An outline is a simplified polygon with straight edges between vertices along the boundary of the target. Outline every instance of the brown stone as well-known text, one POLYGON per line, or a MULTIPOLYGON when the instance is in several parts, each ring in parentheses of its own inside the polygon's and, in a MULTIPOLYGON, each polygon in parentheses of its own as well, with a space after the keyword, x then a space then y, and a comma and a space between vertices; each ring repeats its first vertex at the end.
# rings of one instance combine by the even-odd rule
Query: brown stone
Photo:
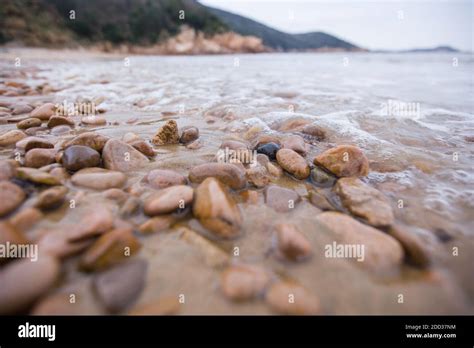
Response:
POLYGON ((112 229, 114 225, 114 218, 110 210, 103 206, 99 205, 94 205, 87 209, 81 217, 81 223, 73 226, 66 231, 67 237, 68 235, 68 240, 75 241, 92 237, 102 234, 112 229))
POLYGON ((0 135, 0 146, 4 147, 11 146, 15 144, 26 137, 26 134, 20 130, 10 130, 0 135))
POLYGON ((281 223, 275 226, 277 239, 277 243, 279 255, 284 258, 294 261, 299 261, 308 258, 312 253, 312 248, 310 243, 306 237, 302 234, 294 224, 286 223, 281 223))
POLYGON ((52 103, 46 103, 41 106, 38 107, 31 112, 31 117, 37 118, 41 120, 48 120, 54 115, 56 110, 56 106, 52 103))
POLYGON ((126 175, 118 171, 114 171, 108 170, 101 168, 84 168, 74 174, 71 178, 71 182, 75 185, 89 188, 99 190, 104 190, 112 188, 121 188, 126 183, 127 179, 126 175))
POLYGON ((87 132, 81 134, 69 141, 63 144, 63 149, 73 145, 80 145, 87 146, 99 152, 101 152, 104 147, 106 143, 110 138, 102 135, 98 133, 91 132, 87 132))
POLYGON ((156 169, 149 172, 146 177, 146 180, 153 188, 160 189, 175 185, 182 185, 186 184, 186 177, 176 172, 171 170, 161 169, 156 169))
POLYGON ((287 315, 312 315, 321 313, 321 307, 319 299, 302 286, 293 282, 280 281, 272 285, 265 295, 265 301, 275 312, 287 315))
POLYGON ((163 216, 157 216, 149 219, 141 225, 138 229, 141 233, 146 234, 155 233, 160 232, 169 228, 173 223, 177 221, 177 219, 171 215, 167 215, 163 216))
POLYGON ((98 167, 101 161, 101 157, 99 153, 95 150, 87 146, 76 145, 72 145, 65 149, 61 160, 62 165, 69 171, 77 171, 84 168, 91 167, 98 167))
POLYGON ((168 120, 164 125, 160 127, 155 135, 152 140, 152 143, 157 146, 172 144, 176 144, 179 143, 179 139, 178 128, 176 121, 172 120, 168 120))
POLYGON ((361 150, 358 147, 349 145, 341 145, 334 148, 330 149, 315 157, 314 163, 323 167, 339 177, 362 176, 368 175, 369 171, 369 164, 368 160, 361 150))
POLYGON ((292 190, 284 188, 274 185, 270 185, 264 190, 266 204, 278 212, 287 212, 292 210, 301 199, 297 193, 292 190))
POLYGON ((55 186, 40 193, 36 202, 35 206, 43 210, 55 209, 63 203, 68 192, 68 189, 64 186, 55 186))
POLYGON ((137 150, 130 145, 116 139, 110 139, 103 148, 102 155, 105 168, 112 170, 121 171, 123 172, 136 170, 141 168, 146 165, 149 161, 147 157, 137 150))
POLYGON ((431 263, 431 258, 430 253, 428 249, 423 241, 417 234, 411 233, 408 227, 398 225, 394 225, 389 228, 388 233, 400 243, 404 249, 407 257, 410 262, 415 265, 422 268, 428 267, 431 263))
POLYGON ((241 189, 245 187, 247 182, 246 177, 245 171, 240 169, 238 166, 228 163, 206 163, 193 167, 189 173, 189 180, 194 183, 199 183, 203 182, 206 178, 211 177, 217 178, 220 181, 231 188, 236 189, 241 189))
POLYGON ((277 152, 277 161, 280 166, 286 171, 294 176, 298 179, 306 179, 310 174, 310 168, 306 160, 302 157, 296 152, 290 149, 282 149, 277 152))
POLYGON ((241 301, 253 299, 262 294, 266 287, 270 281, 270 276, 262 267, 253 265, 243 264, 231 266, 222 272, 221 277, 221 288, 225 296, 231 300, 236 301, 241 301))
POLYGON ((22 204, 26 197, 25 192, 18 186, 8 181, 0 181, 0 218, 10 213, 22 204))
POLYGON ((180 143, 184 144, 188 144, 194 141, 199 138, 199 129, 196 127, 192 126, 182 127, 181 133, 180 140, 179 138, 180 143))
POLYGON ((304 140, 301 136, 297 135, 291 135, 289 136, 284 138, 282 142, 282 148, 290 149, 294 151, 303 156, 307 153, 305 141, 304 140))
POLYGON ((134 148, 143 154, 148 157, 153 157, 156 155, 155 152, 150 144, 143 140, 138 140, 128 143, 134 148))
POLYGON ((17 168, 17 177, 21 179, 30 181, 38 184, 51 185, 60 185, 61 183, 59 179, 49 173, 43 171, 38 169, 32 168, 20 167, 22 168, 17 168))
POLYGON ((55 157, 56 153, 54 149, 34 148, 27 152, 25 156, 25 167, 38 168, 57 162, 55 157))
POLYGON ((27 129, 33 127, 40 127, 42 123, 43 122, 39 119, 35 118, 28 118, 24 120, 17 123, 17 128, 20 129, 27 129))
POLYGON ((150 195, 144 202, 144 211, 146 215, 153 216, 163 214, 170 213, 178 209, 183 209, 192 203, 194 192, 191 187, 184 185, 176 185, 174 186, 170 186, 150 195))
POLYGON ((60 116, 51 116, 47 123, 47 127, 50 128, 57 127, 55 126, 65 125, 74 127, 75 123, 74 122, 71 118, 60 116))
POLYGON ((20 231, 26 231, 43 218, 43 214, 37 209, 32 207, 28 207, 21 210, 9 219, 10 224, 20 231))

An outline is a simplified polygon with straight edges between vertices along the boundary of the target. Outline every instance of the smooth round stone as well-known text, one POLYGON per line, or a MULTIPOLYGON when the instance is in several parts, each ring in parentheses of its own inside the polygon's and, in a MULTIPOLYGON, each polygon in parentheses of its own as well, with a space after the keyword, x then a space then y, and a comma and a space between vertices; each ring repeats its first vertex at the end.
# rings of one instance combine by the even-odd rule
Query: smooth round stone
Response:
POLYGON ((20 149, 24 149, 25 153, 31 150, 32 149, 39 148, 50 149, 54 148, 54 145, 49 141, 43 138, 34 136, 30 136, 30 137, 25 138, 20 141, 16 143, 16 147, 20 149))
POLYGON ((185 149, 194 150, 200 149, 203 145, 203 144, 200 139, 198 139, 190 143, 185 146, 187 148, 185 149))
POLYGON ((312 182, 321 187, 332 187, 336 181, 337 179, 336 177, 322 169, 318 167, 315 167, 315 168, 311 170, 310 177, 312 182))
MULTIPOLYGON (((0 221, 0 244, 5 245, 5 243, 9 242, 12 244, 24 244, 29 243, 27 239, 19 228, 14 224, 10 222, 4 221, 0 221)), ((0 263, 4 260, 0 259, 0 263)))
POLYGON ((142 140, 138 135, 132 132, 128 132, 122 137, 122 141, 126 142, 127 143, 133 143, 131 142, 142 140))
POLYGON ((399 242, 389 235, 374 228, 364 224, 347 215, 337 212, 324 212, 316 216, 316 221, 326 226, 332 233, 339 244, 353 244, 364 245, 364 258, 359 261, 355 258, 350 258, 354 263, 366 269, 382 274, 393 271, 399 267, 403 260, 404 254, 403 250, 399 242))
POLYGON ((283 175, 283 171, 282 170, 277 164, 269 162, 266 165, 267 170, 271 177, 276 178, 278 178, 282 176, 283 175))
POLYGON ((363 218, 371 225, 379 227, 388 226, 394 222, 394 216, 389 199, 382 193, 376 189, 371 187, 355 177, 349 177, 345 178, 340 178, 335 185, 335 191, 341 199, 342 204, 354 215, 363 218))
POLYGON ((306 237, 302 234, 294 224, 286 223, 281 223, 275 226, 277 238, 278 251, 280 256, 286 259, 294 261, 299 261, 308 258, 312 252, 312 248, 310 243, 306 237))
POLYGON ((37 118, 41 120, 49 120, 49 118, 55 114, 56 108, 55 104, 51 103, 46 103, 41 106, 37 107, 36 109, 31 112, 31 117, 37 118))
POLYGON ((84 211, 80 217, 81 223, 68 228, 65 234, 68 236, 68 240, 73 241, 78 241, 87 239, 104 233, 112 229, 114 225, 114 217, 108 208, 102 205, 95 204, 91 206, 85 211, 84 211))
POLYGON ((0 146, 7 147, 5 146, 10 146, 15 144, 26 137, 26 135, 23 131, 19 130, 11 130, 7 132, 0 135, 0 146))
POLYGON ((291 282, 282 281, 274 284, 270 287, 265 296, 266 303, 277 313, 288 315, 306 315, 319 314, 321 311, 321 306, 318 298, 310 293, 301 285, 291 282))
POLYGON ((43 210, 53 209, 58 207, 63 203, 68 192, 68 189, 64 186, 55 186, 44 191, 40 193, 37 199, 35 206, 43 210))
POLYGON ((287 212, 292 210, 301 199, 299 195, 294 191, 290 189, 284 188, 275 185, 271 185, 266 188, 264 192, 265 196, 265 203, 276 211, 279 212, 287 212))
POLYGON ((22 209, 9 219, 12 226, 21 231, 26 231, 43 218, 43 215, 40 210, 32 207, 29 207, 22 209))
POLYGON ((65 149, 61 160, 63 165, 67 170, 72 171, 77 171, 84 168, 91 167, 96 167, 100 164, 101 158, 100 154, 95 150, 89 147, 85 146, 78 145, 74 145, 65 149))
POLYGON ((242 222, 242 217, 239 209, 234 201, 230 196, 223 184, 215 178, 209 177, 204 180, 196 189, 195 194, 195 198, 193 206, 193 213, 203 226, 219 237, 228 238, 236 238, 240 233, 240 229, 242 222))
POLYGON ((105 118, 101 116, 97 116, 94 115, 90 116, 86 116, 81 118, 81 122, 87 125, 105 125, 107 122, 105 118))
POLYGON ((260 153, 265 155, 268 156, 269 159, 274 160, 276 159, 276 153, 280 150, 280 146, 277 144, 273 142, 268 142, 270 143, 263 144, 258 146, 257 149, 257 153, 260 153))
POLYGON ((145 285, 147 270, 147 265, 146 261, 139 259, 134 259, 116 266, 111 269, 107 270, 96 275, 93 282, 94 289, 99 299, 110 313, 119 313, 125 310, 137 300, 145 285))
MULTIPOLYGON (((30 112, 34 109, 29 105, 24 103, 19 103, 12 106, 12 115, 16 115, 25 114, 30 112)), ((34 117, 36 116, 31 115, 34 117)))
POLYGON ((33 168, 22 167, 17 169, 17 177, 21 179, 30 181, 38 184, 51 185, 60 185, 61 183, 59 179, 49 173, 33 168))
POLYGON ((312 124, 307 124, 301 131, 302 133, 317 138, 318 141, 321 141, 325 139, 326 137, 326 132, 322 127, 312 124))
POLYGON ((426 244, 419 235, 416 234, 409 230, 409 228, 404 226, 395 225, 389 228, 388 233, 400 243, 404 249, 406 253, 409 262, 421 268, 427 268, 431 263, 431 258, 429 249, 426 244))
POLYGON ((246 174, 249 181, 252 184, 256 187, 261 188, 267 186, 270 181, 270 180, 267 169, 263 166, 259 164, 260 165, 253 166, 248 169, 247 168, 246 174))
POLYGON ((72 131, 71 127, 66 125, 61 125, 59 126, 55 126, 55 127, 51 129, 51 134, 54 135, 59 135, 66 134, 72 131))
POLYGON ((87 146, 97 151, 101 152, 107 142, 110 138, 102 135, 98 133, 91 132, 87 132, 79 135, 68 142, 64 143, 63 147, 66 148, 73 145, 80 145, 87 146))
POLYGON ((182 185, 176 185, 161 190, 153 194, 147 198, 144 204, 144 210, 145 214, 152 216, 162 214, 170 213, 178 209, 183 209, 192 203, 194 192, 192 188, 188 186, 182 185))
POLYGON ((210 177, 214 177, 218 179, 223 183, 233 189, 241 189, 245 187, 247 183, 245 171, 241 169, 237 166, 233 164, 227 163, 206 163, 192 168, 189 174, 189 178, 191 182, 195 183, 199 183, 203 182, 206 178, 210 177))
POLYGON ((156 169, 151 171, 150 171, 146 177, 146 180, 153 188, 160 189, 176 185, 185 185, 187 180, 186 177, 176 172, 171 170, 161 169, 156 169))
POLYGON ((33 262, 29 259, 17 260, 8 264, 8 265, 1 269, 0 274, 0 304, 0 314, 18 314, 27 308, 52 287, 60 274, 60 265, 56 258, 45 254, 40 254, 36 262, 33 262))
POLYGON ((81 269, 88 271, 102 270, 124 261, 140 249, 141 245, 137 238, 133 234, 132 229, 126 228, 117 228, 100 236, 82 256, 79 264, 81 269), (125 253, 126 249, 130 253, 125 253))
POLYGON ((121 172, 108 170, 101 168, 84 168, 74 174, 71 178, 71 182, 75 185, 89 188, 99 190, 104 190, 112 188, 121 188, 126 183, 127 179, 126 175, 121 172))
POLYGON ((48 120, 47 125, 48 128, 52 128, 63 125, 72 126, 72 128, 75 124, 73 120, 69 118, 62 116, 53 116, 48 120))
POLYGON ((291 174, 298 179, 306 179, 310 174, 310 168, 308 164, 305 159, 293 150, 289 149, 282 149, 278 151, 276 156, 278 164, 286 171, 291 174))
POLYGON ((35 148, 28 151, 25 155, 25 166, 33 168, 39 168, 56 162, 56 157, 55 159, 56 151, 53 149, 39 148, 35 148))
POLYGON ((151 218, 139 226, 139 231, 144 234, 155 233, 160 232, 169 228, 173 223, 177 221, 177 218, 171 215, 165 215, 163 216, 158 216, 151 218))
POLYGON ((0 181, 0 216, 5 216, 13 211, 25 200, 26 196, 25 192, 18 186, 8 181, 0 181))
POLYGON ((103 148, 102 155, 105 168, 112 170, 122 171, 123 172, 137 170, 149 163, 149 159, 147 157, 130 145, 116 139, 110 139, 103 148))
POLYGON ((358 147, 349 145, 341 145, 328 150, 319 155, 314 158, 314 164, 319 165, 323 167, 335 175, 339 177, 362 176, 368 175, 369 171, 369 164, 368 160, 361 150, 358 147))
POLYGON ((164 125, 159 128, 157 132, 152 139, 152 143, 157 146, 172 144, 175 144, 179 143, 179 139, 178 128, 176 121, 172 120, 168 120, 164 125))
POLYGON ((199 138, 199 129, 196 127, 192 126, 182 127, 182 133, 180 137, 179 142, 183 144, 187 144, 192 142, 199 138))
POLYGON ((306 145, 303 138, 301 136, 297 135, 292 135, 283 139, 282 144, 282 148, 290 149, 304 156, 306 153, 306 145))
POLYGON ((16 172, 16 168, 18 167, 18 163, 16 161, 12 160, 0 160, 0 181, 7 180, 8 180, 15 176, 16 172))
POLYGON ((26 119, 17 123, 17 128, 20 129, 26 129, 34 127, 40 127, 42 123, 43 122, 39 119, 35 118, 30 118, 26 119))
POLYGON ((116 201, 120 203, 121 203, 125 202, 128 196, 128 194, 121 189, 116 188, 112 188, 104 191, 102 194, 105 198, 116 201))
POLYGON ((221 275, 221 289, 226 297, 233 301, 240 301, 249 300, 261 295, 270 281, 270 275, 261 267, 253 265, 246 265, 242 264, 240 265, 233 265, 226 269, 221 275))

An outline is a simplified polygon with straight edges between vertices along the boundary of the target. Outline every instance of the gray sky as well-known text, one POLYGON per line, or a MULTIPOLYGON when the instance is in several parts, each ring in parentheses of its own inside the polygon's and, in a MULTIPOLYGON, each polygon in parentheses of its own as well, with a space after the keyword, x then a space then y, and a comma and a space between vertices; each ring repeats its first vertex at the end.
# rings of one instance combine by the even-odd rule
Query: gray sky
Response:
POLYGON ((373 49, 404 49, 447 45, 464 50, 473 50, 473 44, 474 0, 407 0, 403 1, 393 0, 366 1, 354 0, 200 0, 203 4, 229 11, 258 21, 279 30, 294 33, 299 33, 313 31, 322 31, 332 34, 366 48, 373 49))

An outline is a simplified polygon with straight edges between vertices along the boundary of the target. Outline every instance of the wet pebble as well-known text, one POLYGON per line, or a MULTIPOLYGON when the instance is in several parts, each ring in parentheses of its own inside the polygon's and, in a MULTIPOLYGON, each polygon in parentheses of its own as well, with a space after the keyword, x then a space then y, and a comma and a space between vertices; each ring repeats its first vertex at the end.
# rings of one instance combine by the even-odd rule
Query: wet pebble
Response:
POLYGON ((9 219, 11 225, 21 231, 26 231, 43 218, 41 211, 33 207, 28 207, 21 210, 9 219))
POLYGON ((305 141, 304 140, 301 136, 297 135, 290 135, 292 136, 285 137, 282 142, 282 148, 289 149, 293 150, 294 151, 303 156, 307 153, 305 141))
POLYGON ((119 188, 123 187, 127 180, 126 175, 119 171, 113 171, 101 168, 84 168, 74 174, 71 178, 71 182, 75 185, 89 188, 99 190, 104 190, 112 188, 119 188))
POLYGON ((63 125, 70 126, 74 127, 75 123, 74 122, 71 118, 60 116, 53 116, 48 120, 47 125, 48 128, 52 128, 63 125))
POLYGON ((298 179, 306 179, 310 174, 310 168, 306 160, 302 157, 296 152, 290 149, 280 149, 277 153, 277 160, 279 165, 286 171, 298 179))
POLYGON ((17 128, 22 130, 27 129, 33 127, 40 127, 42 123, 43 122, 39 119, 35 118, 28 118, 24 120, 17 123, 17 128))
POLYGON ((245 187, 247 182, 246 177, 245 171, 241 169, 237 166, 229 163, 206 163, 193 167, 189 173, 189 180, 194 183, 199 183, 203 182, 206 178, 211 177, 216 178, 223 183, 233 189, 241 189, 245 187))
POLYGON ((20 149, 24 149, 25 153, 33 149, 37 148, 50 149, 54 148, 54 146, 51 142, 46 139, 40 137, 32 136, 23 139, 16 144, 16 147, 20 149))
POLYGON ((31 113, 31 117, 37 118, 41 120, 48 120, 55 114, 56 108, 55 104, 51 103, 46 103, 34 109, 31 113))
POLYGON ((56 177, 46 172, 33 168, 22 167, 17 169, 17 177, 23 180, 30 181, 34 183, 48 185, 57 185, 61 184, 60 180, 56 177))
POLYGON ((310 177, 312 182, 321 187, 332 187, 336 181, 338 179, 331 174, 327 172, 321 168, 316 166, 316 167, 311 170, 310 177))
POLYGON ((152 147, 149 143, 143 140, 138 140, 128 143, 134 148, 143 154, 148 157, 153 157, 156 155, 155 152, 152 147))
POLYGON ((16 169, 18 166, 18 162, 17 162, 13 160, 0 160, 0 181, 4 180, 8 180, 14 177, 16 173, 16 169))
POLYGON ((270 281, 270 277, 266 270, 260 266, 244 264, 240 264, 231 266, 222 272, 220 282, 222 291, 226 297, 233 301, 243 301, 253 299, 262 294, 266 287, 270 281))
POLYGON ((62 164, 67 170, 72 171, 77 171, 84 168, 91 167, 96 167, 100 164, 101 158, 100 154, 95 150, 89 147, 85 146, 77 145, 73 145, 65 149, 62 158, 61 157, 62 164))
POLYGON ((28 151, 25 155, 25 166, 33 168, 39 168, 56 162, 56 151, 53 149, 39 148, 35 148, 28 151))
POLYGON ((270 185, 264 190, 266 204, 278 212, 286 212, 290 211, 295 208, 297 203, 301 200, 300 196, 294 191, 290 189, 284 188, 274 185, 270 185))
POLYGON ((92 125, 94 126, 105 125, 107 122, 105 118, 105 117, 93 115, 89 116, 85 116, 81 118, 81 122, 86 125, 92 125))
POLYGON ((105 168, 124 172, 129 171, 136 170, 146 165, 149 161, 147 157, 137 150, 130 145, 116 139, 110 139, 105 145, 102 152, 102 156, 105 168))
POLYGON ((178 219, 171 215, 166 215, 162 216, 158 216, 151 218, 138 227, 138 229, 141 233, 146 234, 155 233, 160 232, 169 228, 173 223, 177 221, 177 220, 178 219))
POLYGON ((274 160, 276 159, 276 153, 280 150, 281 146, 273 142, 269 142, 261 145, 257 147, 257 153, 261 153, 266 155, 269 159, 274 160))
POLYGON ((256 166, 251 166, 246 172, 247 178, 249 182, 255 186, 255 187, 260 188, 267 186, 270 181, 270 180, 267 169, 264 166, 260 165, 254 165, 256 166))
POLYGON ((87 132, 79 135, 68 142, 64 143, 63 147, 66 148, 73 145, 78 145, 87 146, 99 152, 102 151, 106 143, 110 138, 107 137, 98 133, 92 132, 87 132))
POLYGON ((150 195, 144 202, 144 213, 151 216, 162 214, 170 213, 178 209, 183 209, 192 203, 194 192, 191 187, 183 185, 177 185, 173 186, 170 186, 150 195))
POLYGON ((186 177, 176 172, 171 170, 161 169, 156 169, 149 172, 146 177, 146 180, 153 188, 160 189, 175 185, 185 185, 187 180, 186 177))
POLYGON ((22 204, 26 197, 25 192, 19 186, 8 181, 0 181, 0 216, 2 217, 10 213, 22 204))
POLYGON ((69 241, 76 241, 85 239, 99 235, 104 233, 112 229, 114 225, 114 218, 112 214, 109 209, 103 206, 99 205, 93 205, 80 215, 81 220, 80 224, 75 225, 68 229, 66 233, 69 241))
POLYGON ((0 288, 0 314, 17 314, 26 309, 51 288, 59 276, 60 272, 60 265, 56 258, 45 254, 41 254, 36 262, 32 262, 29 258, 15 261, 2 268, 0 272, 0 284, 3 284, 0 288))
POLYGON ((207 178, 198 186, 195 192, 195 198, 193 208, 193 215, 198 218, 202 225, 218 236, 225 238, 232 238, 237 237, 240 233, 240 229, 242 221, 242 217, 239 209, 236 204, 230 196, 223 184, 214 178, 207 178))
POLYGON ((408 259, 411 263, 419 267, 424 268, 428 267, 431 263, 431 257, 429 249, 426 246, 424 241, 416 234, 410 231, 408 227, 398 225, 394 225, 389 228, 388 233, 400 243, 404 249, 408 259))
MULTIPOLYGON (((14 115, 18 115, 23 114, 30 113, 33 109, 30 105, 23 103, 20 103, 13 105, 11 114, 14 115)), ((37 117, 32 112, 31 116, 33 117, 37 117)))
POLYGON ((304 126, 301 131, 304 134, 306 134, 316 138, 319 141, 323 141, 326 137, 326 131, 321 127, 313 124, 309 124, 305 126, 304 126))
POLYGON ((68 192, 68 189, 64 186, 56 186, 45 190, 41 192, 37 199, 35 206, 43 210, 54 209, 58 207, 63 203, 68 192))
POLYGON ((303 260, 309 257, 312 253, 312 248, 310 243, 306 237, 302 234, 294 224, 286 223, 281 223, 275 226, 277 242, 278 253, 280 257, 293 261, 298 261, 303 260))
POLYGON ((199 138, 199 130, 197 127, 191 126, 186 126, 188 127, 183 127, 181 131, 181 135, 179 139, 179 142, 183 144, 188 144, 194 141, 199 138))
POLYGON ((121 264, 98 274, 94 278, 93 284, 95 292, 100 300, 105 306, 110 313, 118 313, 124 311, 135 302, 143 289, 145 284, 147 269, 147 264, 144 260, 136 259, 121 264))
POLYGON ((15 144, 26 137, 26 135, 23 131, 19 130, 10 130, 0 135, 0 146, 7 147, 15 144))
POLYGON ((369 171, 369 164, 368 160, 361 150, 358 147, 349 145, 341 145, 328 150, 319 155, 314 158, 314 164, 319 165, 323 167, 339 177, 362 176, 368 175, 369 171))

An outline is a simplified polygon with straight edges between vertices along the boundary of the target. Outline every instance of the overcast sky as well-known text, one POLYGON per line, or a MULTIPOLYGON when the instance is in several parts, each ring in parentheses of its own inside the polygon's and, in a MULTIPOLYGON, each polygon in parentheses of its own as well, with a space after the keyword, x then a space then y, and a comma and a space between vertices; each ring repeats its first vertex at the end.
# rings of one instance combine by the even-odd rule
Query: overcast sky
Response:
POLYGON ((474 43, 473 34, 474 8, 474 0, 407 0, 403 1, 391 0, 367 0, 363 1, 357 0, 200 0, 203 4, 229 11, 250 18, 277 29, 292 33, 299 33, 313 31, 323 31, 337 36, 363 47, 371 49, 404 49, 448 45, 459 49, 472 51, 474 43))

